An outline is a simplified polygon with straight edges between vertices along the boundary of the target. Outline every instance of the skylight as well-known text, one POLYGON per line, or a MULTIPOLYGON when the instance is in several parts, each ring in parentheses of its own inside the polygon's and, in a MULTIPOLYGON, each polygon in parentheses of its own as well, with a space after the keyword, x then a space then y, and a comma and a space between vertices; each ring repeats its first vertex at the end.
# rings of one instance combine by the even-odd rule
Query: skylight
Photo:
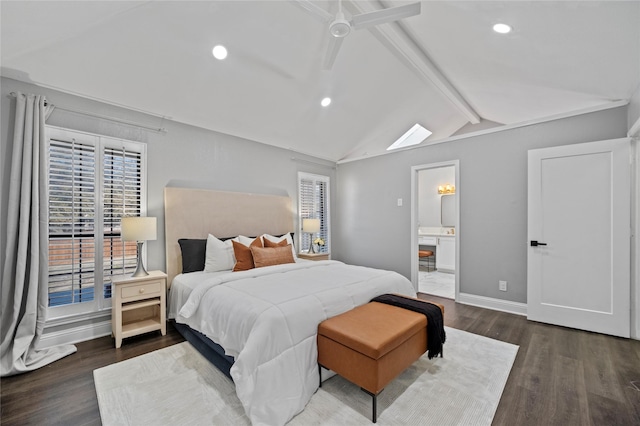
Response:
POLYGON ((416 124, 404 134, 391 145, 386 150, 392 150, 410 146, 418 144, 422 142, 429 136, 433 133, 418 124, 416 124))

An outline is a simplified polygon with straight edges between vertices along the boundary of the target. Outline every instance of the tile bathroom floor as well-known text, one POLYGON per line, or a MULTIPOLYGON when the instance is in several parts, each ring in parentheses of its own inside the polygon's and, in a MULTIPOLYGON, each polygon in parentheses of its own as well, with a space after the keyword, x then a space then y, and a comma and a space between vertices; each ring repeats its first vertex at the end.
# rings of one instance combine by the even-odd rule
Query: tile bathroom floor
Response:
POLYGON ((426 268, 421 266, 419 272, 419 292, 438 296, 453 299, 455 299, 455 274, 447 273, 436 271, 427 272, 426 268))

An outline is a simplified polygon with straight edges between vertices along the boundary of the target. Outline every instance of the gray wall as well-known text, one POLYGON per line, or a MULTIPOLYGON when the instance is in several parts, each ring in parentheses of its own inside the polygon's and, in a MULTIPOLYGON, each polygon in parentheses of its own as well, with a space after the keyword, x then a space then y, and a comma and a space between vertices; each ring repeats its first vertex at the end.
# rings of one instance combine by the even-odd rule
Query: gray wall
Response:
POLYGON ((460 292, 517 302, 526 303, 527 239, 527 151, 532 149, 625 137, 627 130, 627 107, 622 107, 484 135, 476 136, 338 165, 337 178, 339 182, 333 233, 334 237, 333 256, 346 262, 395 270, 409 278, 411 274, 410 244, 411 238, 411 166, 459 159, 460 164, 460 181, 456 183, 456 191, 460 198, 460 292), (497 282, 506 279, 509 283, 509 292, 499 292, 497 282), (397 198, 404 198, 403 207, 397 206, 397 198))
MULTIPOLYGON (((165 186, 182 186, 208 188, 232 191, 287 195, 292 198, 293 206, 297 212, 297 172, 302 171, 330 176, 332 184, 331 194, 335 194, 335 165, 323 160, 224 134, 153 117, 136 112, 2 77, 0 99, 2 127, 1 140, 0 174, 1 202, 0 206, 1 220, 1 236, 6 230, 7 195, 8 181, 15 100, 8 95, 13 92, 44 94, 51 103, 64 107, 124 119, 167 129, 167 133, 156 133, 133 127, 61 111, 55 111, 46 123, 67 128, 130 140, 145 142, 147 146, 148 185, 147 189, 148 207, 147 215, 158 217, 158 240, 148 242, 147 269, 165 269, 164 218, 163 190, 165 186)), ((4 263, 4 252, 0 258, 4 263)))

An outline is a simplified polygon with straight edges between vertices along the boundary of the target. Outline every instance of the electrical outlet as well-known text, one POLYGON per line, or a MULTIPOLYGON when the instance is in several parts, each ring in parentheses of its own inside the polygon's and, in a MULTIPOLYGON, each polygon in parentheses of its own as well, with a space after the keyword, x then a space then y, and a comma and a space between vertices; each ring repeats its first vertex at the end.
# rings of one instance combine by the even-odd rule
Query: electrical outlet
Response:
POLYGON ((507 281, 501 281, 503 280, 499 281, 499 290, 502 291, 507 291, 507 281))
POLYGON ((403 206, 403 200, 402 198, 398 198, 397 201, 397 206, 399 207, 403 206))

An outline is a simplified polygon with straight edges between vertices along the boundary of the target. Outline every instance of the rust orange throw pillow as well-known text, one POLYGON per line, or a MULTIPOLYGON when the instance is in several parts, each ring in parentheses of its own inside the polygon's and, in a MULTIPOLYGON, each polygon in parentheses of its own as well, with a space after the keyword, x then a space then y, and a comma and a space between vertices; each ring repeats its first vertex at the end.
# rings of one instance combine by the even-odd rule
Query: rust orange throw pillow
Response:
POLYGON ((236 262, 234 266, 233 271, 242 271, 249 270, 254 268, 254 263, 253 256, 251 251, 251 247, 256 247, 261 248, 263 247, 261 239, 258 237, 248 247, 241 243, 232 240, 233 249, 235 254, 236 262))
POLYGON ((285 238, 278 242, 274 242, 268 239, 269 238, 264 238, 264 247, 267 248, 281 247, 285 247, 289 245, 287 239, 285 238))
POLYGON ((251 247, 250 249, 252 253, 254 263, 256 268, 289 263, 294 263, 295 261, 293 257, 290 245, 287 244, 283 246, 259 248, 261 247, 251 247))

